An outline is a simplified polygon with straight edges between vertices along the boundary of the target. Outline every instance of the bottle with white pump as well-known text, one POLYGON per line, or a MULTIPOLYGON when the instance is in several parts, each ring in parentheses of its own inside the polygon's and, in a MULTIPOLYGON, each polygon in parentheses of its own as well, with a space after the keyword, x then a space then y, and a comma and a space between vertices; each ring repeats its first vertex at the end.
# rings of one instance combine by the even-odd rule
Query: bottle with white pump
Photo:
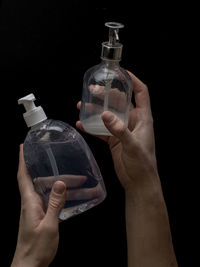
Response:
POLYGON ((49 195, 54 182, 58 180, 62 181, 66 184, 67 198, 65 205, 59 217, 63 220, 83 212, 101 203, 106 198, 106 189, 100 171, 91 151, 82 136, 72 127, 68 124, 61 121, 48 119, 42 107, 40 106, 36 107, 34 103, 35 99, 34 94, 30 94, 18 100, 18 104, 23 104, 26 110, 26 111, 23 115, 27 126, 31 128, 26 137, 24 143, 24 157, 26 165, 33 182, 36 191, 40 194, 46 206, 48 203, 49 195))

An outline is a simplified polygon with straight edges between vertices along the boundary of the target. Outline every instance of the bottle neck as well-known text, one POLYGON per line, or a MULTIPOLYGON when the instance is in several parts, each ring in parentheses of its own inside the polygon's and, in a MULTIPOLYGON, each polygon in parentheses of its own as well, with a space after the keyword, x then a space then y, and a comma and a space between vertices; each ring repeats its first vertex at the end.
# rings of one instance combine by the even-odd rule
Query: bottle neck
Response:
POLYGON ((111 60, 103 58, 101 58, 102 60, 102 64, 106 65, 107 68, 113 68, 111 69, 118 68, 120 67, 119 62, 121 60, 111 60))
POLYGON ((41 127, 44 122, 48 120, 46 119, 36 124, 31 127, 31 130, 35 130, 41 127))

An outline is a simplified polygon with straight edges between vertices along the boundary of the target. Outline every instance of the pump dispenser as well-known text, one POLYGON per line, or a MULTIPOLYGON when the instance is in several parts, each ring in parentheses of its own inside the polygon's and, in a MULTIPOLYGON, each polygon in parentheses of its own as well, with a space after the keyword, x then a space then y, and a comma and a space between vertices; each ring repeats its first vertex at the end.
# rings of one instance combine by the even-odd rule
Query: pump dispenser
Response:
POLYGON ((43 109, 41 106, 37 107, 35 106, 34 101, 36 100, 34 95, 32 94, 30 94, 18 100, 18 104, 23 104, 25 108, 26 112, 23 115, 23 116, 28 127, 31 127, 47 119, 46 114, 45 114, 43 109))
POLYGON ((132 82, 130 76, 124 69, 120 67, 119 62, 121 59, 123 45, 119 41, 119 29, 123 29, 124 25, 117 22, 108 22, 104 25, 109 28, 109 40, 102 43, 102 47, 101 56, 102 62, 86 71, 83 81, 83 88, 80 115, 80 120, 85 131, 97 135, 112 135, 105 126, 101 118, 103 112, 108 110, 112 112, 116 115, 127 125, 132 94, 132 82))
POLYGON ((59 180, 64 182, 66 184, 67 198, 65 205, 59 216, 62 221, 83 212, 101 203, 106 198, 106 189, 100 171, 91 151, 81 135, 72 127, 68 124, 57 120, 49 120, 41 106, 36 107, 34 103, 35 99, 35 95, 31 94, 18 100, 18 104, 23 104, 26 110, 26 111, 23 115, 27 126, 31 128, 26 137, 24 143, 24 157, 26 166, 31 177, 36 191, 42 198, 46 206, 48 204, 49 196, 53 183, 59 180))
POLYGON ((101 58, 109 60, 121 60, 122 50, 123 45, 120 43, 119 42, 119 29, 123 28, 124 26, 123 24, 115 22, 108 22, 104 24, 109 28, 109 41, 107 42, 103 42, 102 45, 102 49, 101 58))

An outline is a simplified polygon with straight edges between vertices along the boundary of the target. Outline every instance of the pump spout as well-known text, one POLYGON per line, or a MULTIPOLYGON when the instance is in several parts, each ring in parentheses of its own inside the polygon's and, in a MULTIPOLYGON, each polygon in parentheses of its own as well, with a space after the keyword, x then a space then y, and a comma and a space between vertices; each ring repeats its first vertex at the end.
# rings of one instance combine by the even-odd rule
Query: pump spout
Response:
POLYGON ((109 40, 108 45, 113 46, 115 46, 116 42, 119 42, 119 37, 118 32, 119 30, 118 29, 114 29, 110 28, 109 31, 109 40))
POLYGON ((118 31, 120 30, 114 30, 115 38, 117 42, 119 42, 119 38, 118 31))
POLYGON ((23 104, 25 108, 26 111, 29 111, 34 109, 35 108, 37 107, 35 106, 34 102, 36 99, 34 95, 32 94, 30 94, 18 100, 18 104, 23 104))

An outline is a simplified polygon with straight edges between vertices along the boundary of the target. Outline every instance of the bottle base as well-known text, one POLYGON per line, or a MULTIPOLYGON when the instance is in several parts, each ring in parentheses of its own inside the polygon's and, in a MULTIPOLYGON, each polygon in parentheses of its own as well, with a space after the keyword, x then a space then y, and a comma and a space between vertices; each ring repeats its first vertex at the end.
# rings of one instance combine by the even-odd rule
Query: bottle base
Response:
MULTIPOLYGON (((113 136, 110 132, 106 127, 101 117, 102 114, 96 114, 98 115, 93 115, 85 119, 82 119, 81 122, 83 127, 85 131, 91 134, 96 135, 113 136)), ((117 112, 112 110, 109 110, 112 112, 120 119, 126 124, 124 125, 128 125, 128 117, 124 122, 124 114, 122 113, 117 112)))
POLYGON ((96 206, 102 202, 103 202, 106 197, 106 194, 100 198, 94 199, 90 201, 83 203, 79 205, 68 208, 63 209, 60 214, 59 217, 60 220, 65 220, 69 219, 69 218, 82 213, 96 206))

